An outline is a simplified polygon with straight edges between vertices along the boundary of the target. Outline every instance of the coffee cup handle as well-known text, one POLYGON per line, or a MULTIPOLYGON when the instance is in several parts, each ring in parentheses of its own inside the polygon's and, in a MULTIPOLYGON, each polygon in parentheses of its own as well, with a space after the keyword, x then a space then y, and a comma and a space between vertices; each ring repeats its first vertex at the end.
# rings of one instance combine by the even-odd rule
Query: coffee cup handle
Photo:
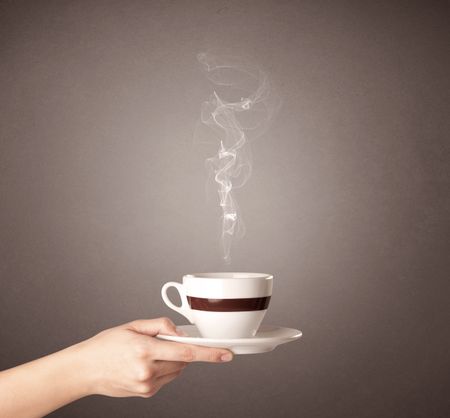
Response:
POLYGON ((163 300, 168 307, 175 311, 184 316, 188 319, 190 323, 193 323, 193 320, 191 311, 184 288, 182 284, 177 282, 168 282, 163 285, 161 291, 161 295, 163 300), (167 289, 171 287, 175 287, 180 295, 181 302, 181 306, 177 306, 171 302, 167 294, 167 289))

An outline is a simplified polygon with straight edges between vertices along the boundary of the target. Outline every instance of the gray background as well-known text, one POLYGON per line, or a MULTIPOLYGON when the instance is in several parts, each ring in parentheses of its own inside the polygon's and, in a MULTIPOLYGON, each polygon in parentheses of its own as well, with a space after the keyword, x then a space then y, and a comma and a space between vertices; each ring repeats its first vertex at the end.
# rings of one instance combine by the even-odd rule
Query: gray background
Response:
POLYGON ((160 299, 160 285, 187 272, 225 270, 272 272, 276 278, 274 297, 265 322, 303 329, 304 338, 265 355, 243 356, 226 365, 195 364, 152 399, 116 399, 97 397, 86 398, 51 415, 57 417, 444 417, 449 410, 445 385, 448 381, 449 173, 449 110, 448 7, 438 2, 141 1, 41 2, 1 1, 0 6, 0 319, 0 368, 8 368, 84 339, 107 327, 137 318, 167 315, 180 324, 186 321, 168 310, 160 299), (195 53, 219 46, 248 52, 270 73, 284 104, 268 133, 253 143, 254 173, 238 197, 249 233, 234 246, 231 266, 221 263, 218 237, 219 209, 205 201, 204 159, 217 149, 192 146, 192 135, 202 102, 212 90, 196 63, 195 53))

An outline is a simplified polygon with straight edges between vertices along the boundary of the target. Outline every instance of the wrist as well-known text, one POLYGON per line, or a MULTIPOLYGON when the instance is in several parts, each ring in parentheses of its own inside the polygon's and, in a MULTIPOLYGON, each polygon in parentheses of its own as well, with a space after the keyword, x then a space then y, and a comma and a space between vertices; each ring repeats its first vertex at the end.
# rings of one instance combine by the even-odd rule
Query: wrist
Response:
POLYGON ((88 345, 84 341, 67 348, 61 351, 60 353, 65 356, 66 373, 71 376, 70 383, 75 397, 80 398, 95 394, 97 393, 96 386, 95 370, 90 361, 88 349, 88 345))

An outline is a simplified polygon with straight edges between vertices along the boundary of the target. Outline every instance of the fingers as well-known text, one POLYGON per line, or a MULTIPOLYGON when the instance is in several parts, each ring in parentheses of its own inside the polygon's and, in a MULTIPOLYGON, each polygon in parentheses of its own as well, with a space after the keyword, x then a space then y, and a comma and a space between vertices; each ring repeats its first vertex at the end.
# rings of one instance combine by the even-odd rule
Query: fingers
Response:
POLYGON ((152 343, 153 353, 153 358, 160 360, 188 362, 198 361, 218 363, 221 362, 226 362, 232 360, 233 356, 231 352, 225 349, 208 347, 158 340, 155 339, 152 343))
POLYGON ((171 374, 175 372, 183 370, 187 365, 187 363, 186 362, 174 361, 163 361, 157 360, 154 362, 155 374, 158 378, 159 377, 166 375, 171 374))
POLYGON ((130 396, 134 396, 137 394, 141 397, 148 398, 153 396, 165 385, 169 383, 181 374, 181 370, 157 378, 153 383, 148 382, 140 386, 141 387, 130 396))
POLYGON ((160 388, 173 380, 180 375, 181 371, 180 369, 179 371, 169 374, 159 377, 155 382, 155 387, 159 389, 160 388))
POLYGON ((136 320, 126 324, 128 328, 138 333, 145 334, 150 336, 154 336, 158 334, 173 335, 181 335, 174 324, 169 318, 163 317, 162 318, 152 319, 148 319, 136 320))

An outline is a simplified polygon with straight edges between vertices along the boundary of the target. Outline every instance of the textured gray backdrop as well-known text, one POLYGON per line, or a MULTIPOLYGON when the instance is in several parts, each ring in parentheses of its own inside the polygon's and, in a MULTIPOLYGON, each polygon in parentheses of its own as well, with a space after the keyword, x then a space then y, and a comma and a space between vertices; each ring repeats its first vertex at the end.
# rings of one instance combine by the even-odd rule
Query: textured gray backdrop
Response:
POLYGON ((448 411, 449 332, 449 111, 448 8, 444 2, 197 1, 1 1, 0 11, 0 368, 8 368, 84 339, 107 327, 137 318, 168 315, 178 323, 186 322, 165 307, 160 299, 160 285, 189 272, 223 270, 272 272, 276 278, 274 297, 265 322, 303 329, 304 338, 268 354, 239 357, 227 365, 196 364, 151 400, 89 397, 52 414, 56 417, 397 417, 444 417, 448 411), (220 46, 247 52, 269 71, 283 100, 282 110, 265 136, 253 143, 254 173, 238 197, 249 233, 234 248, 232 265, 221 264, 218 238, 219 208, 206 202, 204 160, 216 149, 193 146, 191 139, 201 102, 212 90, 194 60, 197 52, 220 46))

